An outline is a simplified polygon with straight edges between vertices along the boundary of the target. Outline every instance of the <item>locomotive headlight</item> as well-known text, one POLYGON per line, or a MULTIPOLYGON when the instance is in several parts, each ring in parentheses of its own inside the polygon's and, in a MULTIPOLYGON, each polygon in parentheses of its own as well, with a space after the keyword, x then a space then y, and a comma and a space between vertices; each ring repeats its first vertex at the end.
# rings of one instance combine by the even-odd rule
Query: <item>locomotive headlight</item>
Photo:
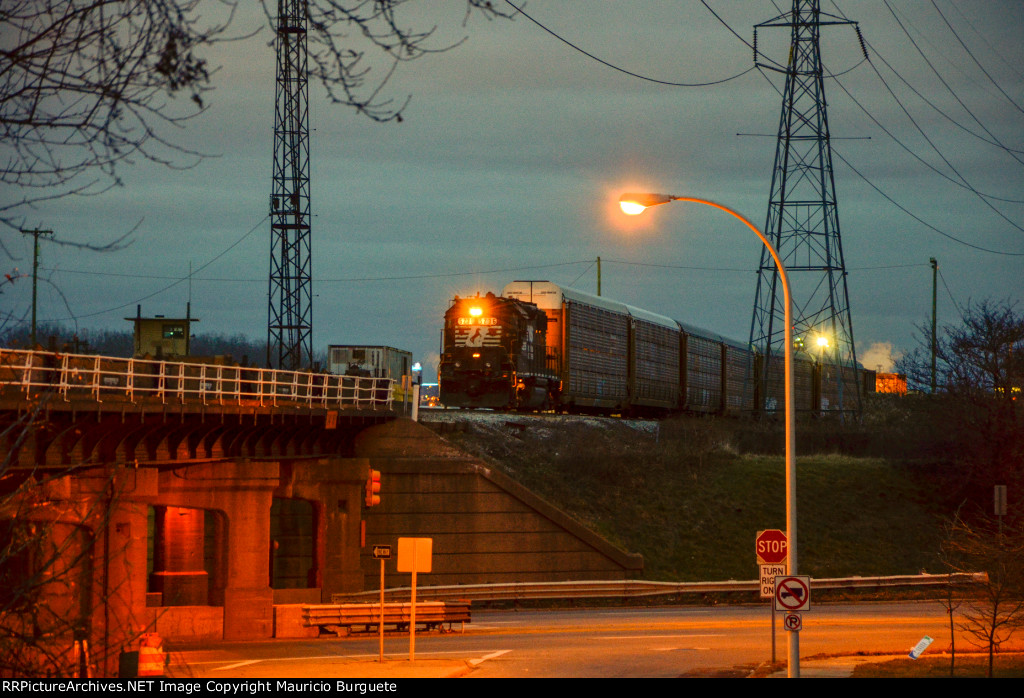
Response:
POLYGON ((469 309, 470 315, 474 317, 478 317, 482 316, 483 311, 481 307, 474 306, 469 309))

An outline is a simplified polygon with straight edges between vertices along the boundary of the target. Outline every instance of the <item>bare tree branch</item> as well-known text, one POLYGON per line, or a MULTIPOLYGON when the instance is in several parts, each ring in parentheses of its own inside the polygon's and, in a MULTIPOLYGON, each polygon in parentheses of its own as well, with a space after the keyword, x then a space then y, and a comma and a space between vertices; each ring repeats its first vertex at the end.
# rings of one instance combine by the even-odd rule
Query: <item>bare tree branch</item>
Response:
MULTIPOLYGON (((403 121, 402 113, 411 98, 407 96, 400 103, 380 97, 399 64, 414 60, 428 54, 449 51, 464 42, 465 38, 449 43, 438 42, 435 38, 437 27, 415 28, 402 22, 400 8, 414 0, 311 0, 308 5, 310 76, 322 83, 334 103, 355 108, 360 113, 378 122, 403 121), (374 79, 372 61, 382 58, 387 68, 374 79)), ((474 13, 489 19, 510 18, 515 14, 497 9, 490 0, 466 0, 465 25, 474 13)), ((273 0, 260 0, 272 26, 278 10, 273 0)))
MULTIPOLYGON (((202 52, 216 42, 249 38, 255 33, 228 37, 238 0, 6 0, 0 4, 0 183, 21 189, 22 197, 0 206, 0 221, 14 228, 23 227, 16 214, 27 207, 63 196, 97 194, 122 183, 118 169, 140 157, 172 168, 190 168, 207 155, 184 145, 173 131, 203 111, 213 72, 202 52), (174 102, 178 95, 188 96, 185 102, 174 102)), ((412 15, 412 0, 308 0, 310 76, 321 82, 332 100, 378 121, 401 121, 408 98, 398 103, 381 95, 399 63, 456 47, 462 40, 446 43, 434 39, 436 27, 415 28, 403 18, 412 15)), ((486 0, 466 0, 465 23, 473 13, 489 19, 512 16, 486 0)), ((279 10, 274 0, 261 0, 272 30, 279 10)))
POLYGON ((204 93, 209 89, 210 70, 198 51, 222 37, 236 9, 232 2, 220 2, 227 16, 220 22, 206 25, 200 23, 201 0, 14 0, 0 5, 0 25, 4 34, 0 49, 0 131, 3 141, 4 165, 0 182, 46 193, 26 196, 28 203, 54 197, 54 190, 66 194, 92 192, 118 182, 117 167, 136 155, 163 164, 174 164, 182 154, 196 159, 200 155, 163 136, 166 126, 176 126, 202 109, 204 93), (191 108, 172 107, 168 100, 180 93, 188 94, 191 108))
POLYGON ((951 571, 986 571, 989 579, 978 591, 970 592, 962 600, 960 628, 967 634, 969 642, 988 651, 988 677, 993 677, 994 657, 1002 645, 1017 631, 1024 627, 1024 533, 1019 520, 1009 522, 1003 527, 982 514, 969 522, 958 513, 947 525, 947 536, 943 548, 944 560, 951 571))

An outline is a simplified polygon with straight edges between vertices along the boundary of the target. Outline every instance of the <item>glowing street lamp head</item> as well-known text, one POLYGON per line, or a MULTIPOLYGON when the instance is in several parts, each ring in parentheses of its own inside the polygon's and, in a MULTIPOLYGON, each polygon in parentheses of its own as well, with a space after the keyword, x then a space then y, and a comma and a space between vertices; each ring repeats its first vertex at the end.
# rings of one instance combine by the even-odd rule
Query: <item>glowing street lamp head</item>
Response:
POLYGON ((624 213, 631 215, 636 215, 641 213, 647 208, 657 205, 668 203, 677 198, 669 195, 649 193, 625 193, 620 198, 620 207, 624 213))
POLYGON ((637 215, 643 212, 647 207, 632 201, 620 201, 620 207, 623 212, 629 215, 637 215))
POLYGON ((817 344, 820 348, 824 349, 829 347, 829 340, 827 336, 823 335, 819 335, 817 339, 817 344))

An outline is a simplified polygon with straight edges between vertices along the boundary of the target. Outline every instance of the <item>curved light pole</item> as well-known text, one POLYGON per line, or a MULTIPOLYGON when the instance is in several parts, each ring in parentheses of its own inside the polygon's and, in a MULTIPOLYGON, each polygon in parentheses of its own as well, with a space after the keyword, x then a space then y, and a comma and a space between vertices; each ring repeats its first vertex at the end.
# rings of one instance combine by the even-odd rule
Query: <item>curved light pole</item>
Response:
MULTIPOLYGON (((728 207, 705 199, 650 193, 625 193, 620 198, 620 207, 626 214, 637 215, 652 206, 678 201, 698 203, 713 207, 732 215, 754 232, 768 250, 775 261, 783 287, 785 314, 784 384, 786 484, 786 519, 788 552, 787 557, 787 575, 797 576, 797 527, 795 445, 795 427, 792 319, 792 302, 788 275, 778 252, 764 234, 746 218, 728 207)), ((797 632, 789 632, 788 651, 789 677, 799 677, 799 640, 797 632)))

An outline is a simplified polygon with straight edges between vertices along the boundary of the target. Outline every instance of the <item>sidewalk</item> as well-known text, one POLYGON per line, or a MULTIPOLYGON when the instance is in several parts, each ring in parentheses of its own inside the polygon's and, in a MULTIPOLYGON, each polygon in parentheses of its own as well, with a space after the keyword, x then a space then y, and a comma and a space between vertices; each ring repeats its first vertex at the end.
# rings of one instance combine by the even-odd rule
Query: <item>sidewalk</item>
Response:
MULTIPOLYGON (((851 677, 856 666, 867 663, 879 663, 896 659, 907 658, 906 654, 898 655, 844 656, 821 659, 800 659, 800 678, 847 678, 851 677)), ((784 670, 771 674, 766 678, 787 678, 788 671, 784 670)))

